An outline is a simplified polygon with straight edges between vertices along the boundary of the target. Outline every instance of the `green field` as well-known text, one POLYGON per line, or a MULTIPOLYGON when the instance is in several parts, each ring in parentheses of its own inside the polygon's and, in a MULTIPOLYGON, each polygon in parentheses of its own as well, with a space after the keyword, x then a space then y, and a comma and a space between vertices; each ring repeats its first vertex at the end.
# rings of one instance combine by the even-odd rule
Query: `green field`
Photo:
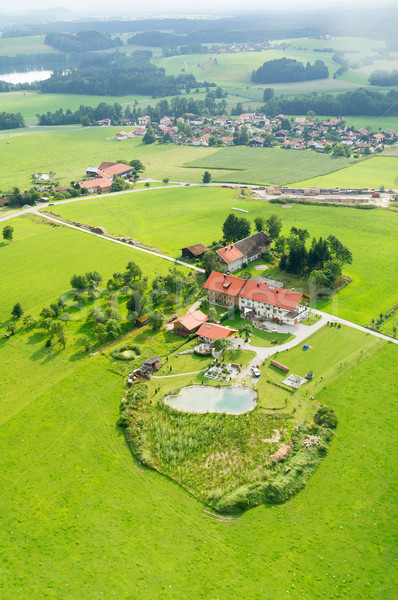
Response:
POLYGON ((123 271, 128 262, 132 260, 139 264, 145 273, 151 278, 157 273, 166 273, 170 266, 168 262, 111 242, 106 242, 94 236, 86 235, 66 227, 53 227, 47 223, 41 224, 34 221, 29 217, 19 217, 6 222, 14 228, 14 241, 10 243, 0 242, 2 280, 8 284, 3 286, 0 298, 0 312, 4 318, 9 316, 15 302, 20 301, 27 312, 31 310, 39 312, 43 306, 57 299, 59 295, 70 288, 70 278, 75 272, 98 271, 102 274, 105 281, 116 271, 123 271))
POLYGON ((291 226, 307 228, 311 236, 326 236, 334 234, 351 249, 354 259, 353 264, 344 267, 344 272, 352 278, 352 282, 328 301, 322 304, 322 309, 366 326, 371 318, 393 306, 396 302, 397 267, 395 258, 397 213, 380 210, 360 210, 344 207, 319 207, 294 204, 288 209, 260 201, 237 199, 233 190, 220 190, 208 188, 160 189, 111 197, 95 198, 55 207, 55 211, 66 218, 105 227, 109 232, 132 236, 147 244, 153 244, 173 256, 178 256, 181 247, 200 242, 207 244, 221 237, 221 227, 232 206, 250 211, 246 216, 252 221, 258 216, 280 215, 283 221, 283 234, 288 234, 291 226), (143 201, 150 217, 142 210, 143 201))
POLYGON ((22 54, 45 53, 51 52, 55 53, 59 52, 56 49, 44 43, 45 35, 39 35, 35 36, 30 36, 6 38, 0 38, 0 54, 11 55, 22 54))
POLYGON ((212 170, 212 180, 216 182, 224 182, 266 184, 266 183, 284 185, 294 180, 306 171, 329 173, 342 169, 352 164, 353 160, 341 157, 335 157, 310 151, 286 150, 279 148, 259 148, 227 147, 217 151, 213 154, 192 162, 186 163, 185 167, 212 170))
POLYGON ((339 171, 322 176, 300 180, 296 185, 307 187, 363 187, 378 188, 383 184, 387 189, 397 187, 398 183, 398 157, 386 157, 381 155, 377 155, 339 171))

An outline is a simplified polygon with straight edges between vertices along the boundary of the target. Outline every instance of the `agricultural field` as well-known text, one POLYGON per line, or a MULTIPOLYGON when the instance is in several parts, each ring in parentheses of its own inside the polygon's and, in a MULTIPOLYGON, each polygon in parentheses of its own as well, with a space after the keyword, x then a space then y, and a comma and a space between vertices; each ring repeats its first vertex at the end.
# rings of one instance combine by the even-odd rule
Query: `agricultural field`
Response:
POLYGON ((306 187, 368 187, 378 189, 382 184, 388 189, 397 187, 398 183, 398 157, 385 156, 383 154, 374 156, 364 161, 357 163, 339 171, 322 176, 300 180, 296 185, 306 187))
POLYGON ((310 151, 286 150, 279 148, 256 148, 230 147, 218 150, 213 154, 185 164, 187 168, 212 169, 212 182, 224 182, 260 184, 269 184, 286 185, 306 171, 330 173, 345 168, 353 163, 354 159, 342 157, 335 157, 310 151))
POLYGON ((29 36, 6 38, 0 38, 0 55, 34 54, 35 53, 58 53, 58 50, 44 43, 45 35, 38 35, 36 36, 29 36))
MULTIPOLYGON (((396 303, 397 268, 395 259, 396 231, 398 215, 394 212, 376 209, 372 210, 361 210, 345 207, 331 207, 291 204, 289 208, 252 199, 235 198, 236 191, 194 187, 190 188, 169 188, 124 194, 114 197, 100 197, 54 207, 55 212, 68 219, 105 227, 109 232, 134 237, 147 244, 152 244, 174 257, 179 256, 181 247, 200 242, 208 244, 222 236, 221 226, 233 207, 241 208, 249 211, 246 216, 252 223, 257 216, 267 217, 271 214, 278 214, 283 220, 282 234, 287 235, 292 226, 307 228, 311 236, 326 236, 338 233, 339 239, 353 251, 354 263, 344 267, 344 272, 352 279, 351 283, 330 299, 317 306, 322 309, 366 326, 372 318, 385 311, 396 303), (150 219, 142 212, 143 201, 145 197, 145 206, 150 212, 150 219)), ((267 270, 264 275, 280 279, 281 273, 267 270)))

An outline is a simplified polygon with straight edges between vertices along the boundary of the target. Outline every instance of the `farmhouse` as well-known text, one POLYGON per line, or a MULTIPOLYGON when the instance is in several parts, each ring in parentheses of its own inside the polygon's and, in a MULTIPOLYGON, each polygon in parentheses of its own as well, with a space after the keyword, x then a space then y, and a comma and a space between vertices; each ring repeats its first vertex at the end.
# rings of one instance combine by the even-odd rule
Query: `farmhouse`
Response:
POLYGON ((237 333, 237 330, 222 326, 218 324, 209 323, 205 323, 197 330, 197 335, 205 342, 212 345, 215 340, 220 338, 224 339, 228 338, 237 333))
POLYGON ((181 252, 183 257, 196 259, 197 258, 202 258, 205 251, 209 250, 207 247, 200 243, 199 243, 181 249, 181 252))
POLYGON ((79 183, 80 189, 86 189, 92 193, 109 192, 111 189, 112 181, 107 178, 97 178, 99 179, 94 179, 87 181, 83 181, 79 183))
POLYGON ((262 253, 269 251, 272 240, 262 231, 219 249, 216 253, 216 257, 226 272, 232 273, 253 261, 261 257, 262 253))
POLYGON ((200 326, 208 320, 208 316, 199 310, 195 310, 197 311, 188 312, 184 315, 178 319, 173 322, 173 331, 176 333, 185 337, 194 332, 198 330, 200 326))
POLYGON ((244 278, 228 275, 213 271, 210 275, 205 284, 204 287, 208 292, 208 296, 210 304, 215 304, 229 308, 238 308, 239 304, 239 300, 238 295, 246 281, 244 278))
POLYGON ((208 291, 209 303, 229 307, 239 307, 242 317, 252 320, 257 324, 266 321, 273 321, 281 324, 294 325, 300 322, 308 316, 308 308, 300 304, 303 294, 258 281, 248 280, 231 275, 223 274, 213 271, 203 287, 208 291))

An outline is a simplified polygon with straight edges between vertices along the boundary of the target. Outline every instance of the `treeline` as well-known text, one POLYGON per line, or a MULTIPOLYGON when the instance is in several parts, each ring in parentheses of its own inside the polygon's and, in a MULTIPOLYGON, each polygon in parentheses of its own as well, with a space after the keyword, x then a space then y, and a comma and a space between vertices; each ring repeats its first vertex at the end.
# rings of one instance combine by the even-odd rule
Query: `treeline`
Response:
POLYGON ((109 34, 96 31, 82 31, 75 34, 67 33, 48 33, 45 38, 45 43, 63 52, 83 52, 103 50, 118 47, 124 45, 120 37, 112 38, 109 34))
POLYGON ((199 42, 195 42, 187 45, 177 46, 172 46, 162 47, 162 52, 165 57, 180 55, 195 54, 207 54, 209 51, 208 47, 203 45, 199 42))
POLYGON ((327 78, 330 72, 322 60, 316 60, 312 66, 308 61, 305 67, 303 63, 293 59, 284 58, 267 61, 257 70, 252 72, 251 79, 252 82, 261 84, 272 83, 293 82, 327 78))
POLYGON ((14 113, 0 112, 0 130, 7 129, 13 129, 18 128, 25 127, 25 123, 21 113, 14 113))
POLYGON ((33 54, 21 54, 13 56, 4 55, 0 55, 0 73, 6 73, 16 71, 25 71, 33 69, 62 69, 71 65, 71 59, 67 55, 60 53, 35 53, 33 54))
POLYGON ((98 95, 121 95, 134 94, 149 95, 153 97, 177 95, 183 89, 199 86, 195 78, 192 74, 166 75, 164 69, 156 67, 147 60, 134 58, 122 58, 114 64, 105 67, 97 66, 77 69, 65 74, 59 73, 54 73, 51 78, 41 83, 40 88, 43 93, 60 93, 98 95))
POLYGON ((394 70, 390 72, 385 70, 378 69, 373 72, 369 77, 369 81, 371 85, 384 86, 391 86, 398 85, 398 70, 394 70))
POLYGON ((349 115, 358 115, 391 116, 398 115, 398 91, 392 90, 385 94, 377 91, 361 88, 354 91, 335 95, 315 93, 301 96, 273 98, 262 107, 259 110, 264 112, 271 117, 281 113, 293 115, 298 114, 305 114, 310 110, 319 115, 332 114, 344 116, 349 115))
POLYGON ((59 110, 52 112, 48 112, 45 114, 37 114, 38 124, 42 126, 54 125, 83 124, 88 124, 107 118, 111 119, 115 123, 119 121, 122 116, 130 116, 127 110, 123 111, 122 107, 119 103, 109 104, 103 102, 95 107, 91 107, 82 105, 75 112, 68 109, 65 112, 61 107, 59 110))

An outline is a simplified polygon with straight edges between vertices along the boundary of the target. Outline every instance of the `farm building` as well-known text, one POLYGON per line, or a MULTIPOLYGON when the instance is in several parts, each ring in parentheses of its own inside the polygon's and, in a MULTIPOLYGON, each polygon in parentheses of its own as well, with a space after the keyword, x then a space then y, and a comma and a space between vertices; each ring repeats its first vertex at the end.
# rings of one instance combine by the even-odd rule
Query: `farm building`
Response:
POLYGON ((216 253, 216 258, 221 264, 223 268, 226 272, 232 273, 253 261, 261 257, 262 254, 270 250, 270 246, 273 241, 262 231, 219 249, 216 253))
POLYGON ((137 376, 141 376, 149 378, 153 372, 159 370, 162 365, 162 361, 160 357, 154 356, 149 358, 143 363, 141 367, 135 370, 134 373, 137 376))
POLYGON ((181 249, 182 256, 188 258, 196 259, 197 258, 202 258, 205 251, 209 250, 207 247, 200 243, 199 243, 181 249))
POLYGON ((303 294, 251 279, 246 279, 213 271, 210 275, 204 286, 208 293, 209 303, 229 307, 239 307, 242 317, 258 322, 269 320, 283 324, 294 325, 300 322, 308 316, 308 308, 300 304, 303 294))
POLYGON ((195 310, 197 311, 188 312, 184 315, 178 319, 173 322, 173 331, 176 333, 185 337, 194 332, 204 323, 209 319, 201 310, 195 310))
POLYGON ((197 335, 205 342, 212 345, 215 340, 221 338, 226 339, 237 333, 237 330, 222 326, 218 324, 209 323, 205 323, 197 330, 197 335))

